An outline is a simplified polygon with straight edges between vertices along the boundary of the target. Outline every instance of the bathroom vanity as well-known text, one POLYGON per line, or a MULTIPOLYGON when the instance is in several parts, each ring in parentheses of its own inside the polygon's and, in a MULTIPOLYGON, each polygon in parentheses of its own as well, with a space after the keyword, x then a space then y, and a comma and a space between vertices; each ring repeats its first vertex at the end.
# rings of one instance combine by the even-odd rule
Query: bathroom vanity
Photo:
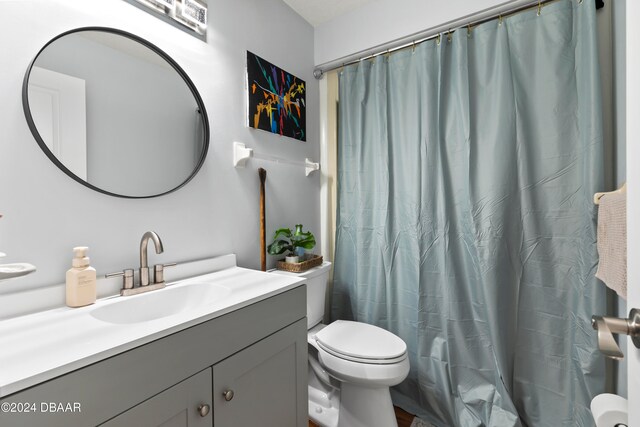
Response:
POLYGON ((130 297, 115 297, 99 300, 96 305, 73 310, 65 308, 0 321, 0 426, 56 427, 85 426, 220 426, 307 426, 307 355, 306 288, 299 279, 238 268, 234 266, 209 274, 191 278, 169 285, 164 289, 130 297))

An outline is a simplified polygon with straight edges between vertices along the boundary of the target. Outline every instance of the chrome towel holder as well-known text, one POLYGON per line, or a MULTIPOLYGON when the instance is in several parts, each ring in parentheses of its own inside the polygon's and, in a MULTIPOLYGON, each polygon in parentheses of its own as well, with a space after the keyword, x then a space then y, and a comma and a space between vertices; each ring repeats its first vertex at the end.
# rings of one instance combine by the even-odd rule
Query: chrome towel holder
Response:
POLYGON ((640 348, 640 310, 634 308, 630 310, 628 319, 603 316, 592 316, 591 322, 594 329, 598 331, 598 346, 601 352, 607 357, 619 360, 625 357, 615 340, 612 334, 621 334, 630 336, 636 348, 640 348))

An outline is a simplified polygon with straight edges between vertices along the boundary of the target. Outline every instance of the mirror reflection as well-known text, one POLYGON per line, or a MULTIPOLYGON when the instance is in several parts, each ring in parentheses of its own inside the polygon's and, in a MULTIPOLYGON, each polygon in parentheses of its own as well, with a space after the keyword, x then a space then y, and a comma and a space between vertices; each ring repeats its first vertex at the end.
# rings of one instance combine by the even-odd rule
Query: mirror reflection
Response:
POLYGON ((170 192, 182 186, 192 178, 203 163, 208 147, 208 123, 202 100, 187 75, 171 58, 149 43, 128 33, 104 28, 76 30, 59 36, 44 47, 33 62, 26 76, 23 93, 26 117, 37 141, 50 159, 73 178, 97 191, 121 197, 152 197, 170 192))

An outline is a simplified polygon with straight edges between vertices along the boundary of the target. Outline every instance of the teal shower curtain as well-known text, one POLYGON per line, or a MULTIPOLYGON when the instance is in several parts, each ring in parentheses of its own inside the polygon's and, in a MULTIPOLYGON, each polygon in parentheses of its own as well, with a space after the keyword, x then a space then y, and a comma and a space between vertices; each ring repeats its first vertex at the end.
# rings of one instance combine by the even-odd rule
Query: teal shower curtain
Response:
POLYGON ((465 28, 405 50, 344 68, 340 76, 338 175, 338 215, 332 316, 380 325, 406 340, 411 364, 409 378, 392 391, 395 402, 439 427, 512 426, 584 427, 594 425, 589 409, 590 399, 604 389, 604 360, 597 350, 596 334, 590 327, 590 315, 605 312, 605 288, 596 282, 595 211, 591 196, 602 189, 603 175, 600 87, 596 45, 595 11, 593 1, 564 0, 533 10, 483 24, 469 31, 465 28))

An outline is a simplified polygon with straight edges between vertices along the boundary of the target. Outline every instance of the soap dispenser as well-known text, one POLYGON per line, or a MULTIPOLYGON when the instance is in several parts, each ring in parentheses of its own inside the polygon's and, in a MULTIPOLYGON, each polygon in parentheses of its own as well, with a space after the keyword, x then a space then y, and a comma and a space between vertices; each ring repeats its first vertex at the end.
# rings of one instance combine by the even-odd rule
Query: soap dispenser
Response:
POLYGON ((89 247, 73 247, 74 257, 72 261, 72 268, 67 271, 66 276, 66 304, 70 307, 80 307, 95 303, 96 299, 96 270, 90 266, 90 259, 86 255, 89 247))

